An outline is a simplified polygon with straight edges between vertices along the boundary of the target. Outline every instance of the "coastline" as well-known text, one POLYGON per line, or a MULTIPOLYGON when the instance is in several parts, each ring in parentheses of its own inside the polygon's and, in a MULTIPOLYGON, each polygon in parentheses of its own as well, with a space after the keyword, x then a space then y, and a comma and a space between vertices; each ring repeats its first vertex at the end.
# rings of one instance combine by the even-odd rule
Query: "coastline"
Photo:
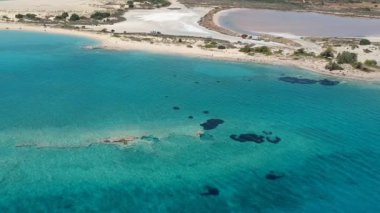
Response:
POLYGON ((196 46, 189 48, 185 45, 175 44, 151 43, 149 42, 125 40, 115 37, 108 33, 104 33, 92 31, 67 29, 40 26, 38 25, 31 25, 16 23, 6 23, 2 22, 0 25, 0 30, 13 30, 58 34, 64 35, 85 37, 97 41, 100 45, 93 48, 98 48, 121 51, 143 51, 161 54, 176 55, 180 55, 190 57, 239 62, 246 62, 264 64, 286 66, 295 67, 315 72, 323 75, 346 79, 368 81, 380 81, 380 73, 376 72, 368 73, 356 70, 333 71, 329 71, 324 68, 326 63, 326 61, 322 59, 308 59, 304 58, 295 60, 285 56, 275 56, 277 55, 268 56, 260 54, 256 54, 252 56, 242 53, 237 49, 211 50, 196 46))

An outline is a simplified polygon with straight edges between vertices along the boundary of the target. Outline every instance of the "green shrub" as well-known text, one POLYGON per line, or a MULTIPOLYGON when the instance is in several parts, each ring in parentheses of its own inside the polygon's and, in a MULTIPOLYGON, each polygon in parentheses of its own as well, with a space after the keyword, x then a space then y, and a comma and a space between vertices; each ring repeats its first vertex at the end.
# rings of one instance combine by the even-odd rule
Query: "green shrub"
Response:
POLYGON ((374 67, 378 66, 377 65, 377 61, 373 60, 367 60, 363 63, 367 66, 374 67))
POLYGON ((253 50, 254 52, 263 54, 267 55, 271 55, 272 53, 269 47, 265 46, 259 46, 261 47, 257 47, 253 48, 253 50))
POLYGON ((245 46, 238 51, 245 53, 249 53, 253 51, 253 48, 249 45, 247 45, 245 46))
POLYGON ((74 13, 70 16, 69 20, 72 21, 76 21, 80 20, 80 16, 74 13))
POLYGON ((25 16, 21 14, 17 14, 16 13, 15 18, 19 19, 23 19, 24 17, 25 16))
POLYGON ((353 64, 357 62, 357 54, 355 53, 353 53, 345 51, 343 52, 338 54, 337 57, 337 62, 340 64, 353 64))
POLYGON ((226 49, 226 47, 222 45, 220 45, 216 48, 221 49, 226 49))
POLYGON ((90 16, 92 19, 101 20, 105 18, 109 17, 112 15, 108 12, 100 12, 98 11, 96 12, 90 16))
POLYGON ((300 48, 300 49, 295 50, 293 54, 293 55, 298 56, 315 56, 315 55, 314 53, 306 52, 304 48, 300 48))
POLYGON ((367 39, 362 39, 359 41, 359 45, 369 45, 372 43, 367 39))
POLYGON ((26 18, 30 20, 34 20, 37 19, 37 16, 38 15, 29 13, 25 15, 25 19, 26 18))
POLYGON ((334 58, 334 51, 332 47, 328 47, 327 49, 320 53, 320 56, 324 58, 331 59, 329 58, 334 58))
POLYGON ((338 63, 334 62, 329 62, 325 67, 325 69, 332 71, 335 70, 343 70, 343 69, 338 63))

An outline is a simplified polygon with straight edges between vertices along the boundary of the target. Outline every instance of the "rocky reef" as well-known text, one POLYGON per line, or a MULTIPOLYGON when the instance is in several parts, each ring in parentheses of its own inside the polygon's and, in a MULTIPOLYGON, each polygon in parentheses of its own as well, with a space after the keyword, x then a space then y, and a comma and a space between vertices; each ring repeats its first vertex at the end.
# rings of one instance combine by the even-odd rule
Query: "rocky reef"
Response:
POLYGON ((199 125, 202 126, 204 130, 211 130, 217 128, 218 125, 219 127, 219 125, 224 123, 225 122, 221 119, 217 119, 213 118, 215 119, 210 119, 205 122, 199 125))
POLYGON ((327 86, 334 86, 339 84, 341 82, 327 79, 318 80, 303 78, 294 77, 284 76, 285 77, 280 77, 279 80, 282 81, 293 84, 314 84, 319 83, 320 85, 327 86))

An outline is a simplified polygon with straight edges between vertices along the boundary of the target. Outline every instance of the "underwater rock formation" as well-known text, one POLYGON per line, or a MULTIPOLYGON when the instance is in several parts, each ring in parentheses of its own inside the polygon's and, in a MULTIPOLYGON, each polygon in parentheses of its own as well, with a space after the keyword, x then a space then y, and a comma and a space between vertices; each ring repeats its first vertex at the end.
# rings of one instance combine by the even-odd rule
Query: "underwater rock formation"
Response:
POLYGON ((236 141, 244 143, 244 142, 248 142, 263 143, 265 141, 265 137, 264 136, 251 133, 247 133, 249 134, 232 135, 230 135, 230 138, 236 141))
POLYGON ((180 110, 180 107, 176 106, 175 107, 174 105, 173 110, 180 110))
POLYGON ((265 178, 268 180, 276 180, 284 177, 285 175, 281 173, 273 172, 275 171, 271 171, 267 174, 266 174, 265 178))
POLYGON ((325 79, 322 80, 321 81, 320 79, 319 84, 326 86, 334 86, 339 84, 339 81, 336 81, 325 79))
POLYGON ((272 136, 272 132, 270 131, 262 131, 264 135, 260 135, 252 133, 248 133, 237 135, 234 134, 230 135, 230 137, 231 139, 242 143, 247 142, 249 142, 262 143, 266 141, 270 143, 276 144, 280 142, 282 140, 280 137, 276 136, 272 136))
POLYGON ((280 142, 281 140, 281 138, 277 136, 272 137, 274 136, 267 136, 266 139, 268 142, 276 144, 280 142))
POLYGON ((204 109, 203 114, 209 114, 209 111, 205 110, 204 109))
POLYGON ((289 83, 296 84, 314 84, 319 83, 320 85, 329 86, 334 86, 339 84, 340 83, 339 81, 335 81, 326 79, 318 80, 302 78, 292 77, 280 77, 279 80, 282 81, 289 83))
POLYGON ((143 140, 158 143, 156 142, 160 142, 160 139, 152 135, 148 135, 150 136, 143 136, 139 139, 143 140))
POLYGON ((199 125, 202 126, 204 130, 210 130, 214 129, 219 125, 224 123, 225 122, 221 119, 210 119, 205 122, 199 125))
POLYGON ((207 133, 202 133, 204 134, 200 134, 199 136, 201 140, 213 140, 214 138, 211 134, 207 133))
POLYGON ((318 82, 317 80, 303 78, 291 77, 280 77, 279 80, 289 83, 296 84, 294 83, 299 84, 314 84, 318 82))
POLYGON ((218 188, 210 186, 205 186, 206 191, 201 193, 200 194, 200 195, 205 196, 218 196, 219 194, 220 193, 218 188))
POLYGON ((138 137, 132 136, 127 136, 129 137, 117 138, 108 138, 103 140, 104 143, 121 143, 127 145, 129 143, 138 139, 138 137))

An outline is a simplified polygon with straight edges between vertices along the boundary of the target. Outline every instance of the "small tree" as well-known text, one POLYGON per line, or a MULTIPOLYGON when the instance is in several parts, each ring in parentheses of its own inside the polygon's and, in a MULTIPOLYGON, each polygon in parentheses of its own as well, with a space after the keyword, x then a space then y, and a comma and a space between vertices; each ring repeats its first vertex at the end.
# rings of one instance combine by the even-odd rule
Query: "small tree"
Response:
POLYGON ((15 18, 19 19, 23 19, 24 17, 25 16, 21 14, 17 14, 16 13, 15 18))
POLYGON ((98 11, 96 12, 90 16, 92 19, 101 20, 105 18, 107 18, 111 16, 112 15, 108 12, 100 12, 98 11))
POLYGON ((325 69, 332 71, 335 70, 343 70, 343 69, 338 63, 334 62, 329 62, 325 67, 325 69))
POLYGON ((249 53, 253 51, 253 48, 249 45, 247 45, 245 46, 238 51, 245 53, 249 53))
POLYGON ((30 20, 34 20, 38 17, 36 16, 38 15, 29 13, 25 15, 25 19, 26 18, 30 20))
POLYGON ((324 58, 331 59, 329 58, 334 58, 334 51, 332 47, 331 46, 329 47, 324 51, 320 53, 320 56, 324 58))
POLYGON ((65 19, 70 16, 69 15, 67 12, 63 12, 61 16, 64 20, 65 19))
POLYGON ((130 8, 134 8, 134 2, 132 0, 128 0, 130 1, 127 1, 128 7, 130 8))
POLYGON ((80 20, 80 16, 74 13, 70 16, 69 20, 72 21, 76 21, 80 20))
POLYGON ((372 43, 367 39, 362 39, 359 41, 359 45, 369 45, 372 43))
POLYGON ((338 54, 337 57, 337 62, 340 64, 353 64, 357 62, 357 54, 355 53, 353 53, 345 51, 343 52, 338 54))
POLYGON ((266 46, 259 46, 261 47, 256 47, 253 49, 255 52, 267 55, 271 55, 272 53, 270 48, 266 46))
POLYGON ((378 66, 377 65, 377 61, 373 60, 367 60, 363 63, 367 66, 374 67, 378 66))

